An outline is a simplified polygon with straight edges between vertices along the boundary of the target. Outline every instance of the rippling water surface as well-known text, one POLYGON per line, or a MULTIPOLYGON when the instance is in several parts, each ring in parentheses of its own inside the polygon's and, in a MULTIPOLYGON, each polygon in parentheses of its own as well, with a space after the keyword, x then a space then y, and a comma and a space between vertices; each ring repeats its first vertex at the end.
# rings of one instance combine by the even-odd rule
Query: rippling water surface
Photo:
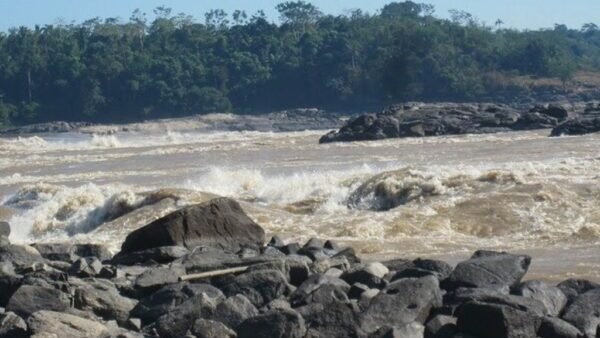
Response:
POLYGON ((102 242, 116 250, 128 232, 183 205, 200 202, 219 194, 240 199, 247 212, 269 231, 298 241, 313 236, 339 239, 358 248, 363 254, 373 258, 426 256, 455 261, 480 248, 525 252, 535 256, 529 277, 553 279, 577 276, 600 280, 600 134, 577 137, 548 138, 548 131, 409 139, 318 145, 318 139, 325 131, 282 133, 248 132, 162 132, 153 129, 102 136, 76 133, 0 139, 0 218, 9 220, 13 228, 12 240, 23 242, 65 240, 102 242))

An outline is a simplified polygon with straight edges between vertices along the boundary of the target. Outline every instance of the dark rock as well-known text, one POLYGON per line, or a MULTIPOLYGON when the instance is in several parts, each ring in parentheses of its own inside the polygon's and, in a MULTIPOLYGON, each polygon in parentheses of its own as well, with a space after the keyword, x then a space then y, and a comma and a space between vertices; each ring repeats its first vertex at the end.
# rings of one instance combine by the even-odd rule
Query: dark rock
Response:
POLYGON ((197 319, 194 323, 191 331, 194 336, 198 338, 236 338, 237 334, 227 326, 220 322, 202 319, 197 319))
POLYGON ((213 247, 238 252, 243 246, 258 247, 263 246, 265 233, 263 229, 245 214, 240 205, 236 201, 225 198, 218 198, 204 203, 183 208, 130 233, 123 244, 120 255, 162 246, 183 246, 189 249, 200 246, 213 247))
POLYGON ((413 268, 414 266, 413 261, 412 261, 405 259, 392 259, 394 260, 383 261, 382 264, 387 267, 390 271, 393 271, 398 272, 409 268, 413 268))
POLYGON ((280 248, 281 251, 287 255, 297 254, 298 252, 301 248, 299 244, 297 243, 290 243, 280 248))
POLYGON ((30 316, 27 321, 28 326, 34 337, 47 338, 53 337, 68 338, 74 338, 91 337, 96 338, 108 336, 108 328, 100 323, 73 315, 64 313, 49 311, 38 311, 30 316))
POLYGON ((134 287, 139 294, 144 296, 153 293, 166 285, 178 283, 180 276, 185 274, 184 267, 175 265, 167 268, 152 268, 143 273, 136 278, 133 284, 134 287))
POLYGON ((71 263, 75 262, 78 258, 85 257, 89 258, 94 257, 100 261, 105 261, 111 258, 112 256, 106 247, 96 244, 79 244, 57 243, 38 243, 32 245, 43 257, 50 260, 67 262, 71 263))
POLYGON ((22 277, 14 275, 0 275, 0 306, 5 307, 12 296, 17 289, 21 286, 22 282, 22 277))
POLYGON ((205 294, 199 294, 201 295, 194 296, 172 310, 158 318, 156 322, 156 330, 161 338, 179 338, 185 336, 187 332, 191 330, 196 319, 201 318, 209 318, 213 315, 216 305, 215 299, 205 294))
POLYGON ((569 304, 578 296, 584 293, 593 289, 600 288, 600 284, 591 281, 579 279, 568 279, 558 284, 557 286, 567 297, 569 304))
POLYGON ((381 328, 369 336, 369 338, 424 338, 424 328, 422 324, 416 323, 410 323, 412 324, 407 324, 400 327, 390 327, 386 326, 381 328))
POLYGON ((560 319, 559 318, 545 317, 542 321, 541 325, 538 331, 538 336, 541 338, 583 338, 583 335, 578 329, 567 322, 560 319))
POLYGON ((360 328, 358 315, 356 309, 353 308, 351 304, 347 304, 339 302, 335 302, 327 304, 314 303, 298 308, 297 310, 305 320, 307 328, 307 332, 306 337, 322 337, 335 338, 362 337, 366 336, 365 332, 360 328))
POLYGON ((592 117, 582 117, 578 118, 570 119, 552 129, 551 134, 553 137, 565 135, 580 135, 592 133, 600 132, 600 116, 596 116, 592 117))
POLYGON ((447 279, 442 284, 443 287, 450 290, 460 287, 491 288, 499 289, 503 288, 516 286, 521 280, 526 273, 531 262, 531 257, 524 255, 514 255, 506 253, 502 253, 478 251, 469 260, 459 263, 447 279))
POLYGON ((336 251, 338 252, 342 249, 338 243, 332 240, 327 240, 324 244, 324 248, 330 250, 336 251))
POLYGON ((158 247, 130 253, 117 255, 112 259, 112 263, 115 264, 129 265, 145 263, 150 261, 161 264, 168 264, 184 256, 189 253, 189 250, 184 247, 178 246, 167 246, 165 247, 158 247))
POLYGON ((173 310, 193 297, 205 294, 212 298, 217 303, 225 299, 223 294, 219 289, 207 284, 191 284, 183 282, 178 284, 168 285, 162 288, 156 292, 146 297, 142 298, 131 312, 131 316, 136 317, 141 319, 143 323, 149 323, 154 321, 163 315, 173 310))
POLYGON ((530 312, 539 317, 547 315, 548 311, 544 303, 536 299, 506 294, 494 289, 474 288, 460 288, 446 294, 444 297, 444 304, 457 306, 469 302, 473 301, 503 305, 507 305, 522 311, 530 312))
POLYGON ((19 316, 12 312, 8 312, 6 313, 0 314, 0 338, 23 338, 28 337, 28 328, 26 322, 19 316))
POLYGON ((458 333, 458 329, 456 325, 457 319, 454 317, 443 315, 437 315, 427 322, 425 327, 424 338, 450 338, 454 336, 454 334, 458 333))
POLYGON ((240 294, 233 296, 218 304, 213 316, 213 320, 219 321, 232 328, 236 328, 244 320, 258 315, 259 311, 247 298, 240 294))
POLYGON ((366 310, 361 314, 361 326, 366 332, 371 332, 382 326, 386 325, 398 327, 415 322, 424 324, 432 309, 442 305, 442 298, 438 280, 432 276, 416 279, 408 278, 399 280, 389 285, 372 299, 366 310))
POLYGON ((285 246, 285 244, 283 240, 278 236, 273 236, 269 242, 268 241, 268 246, 274 247, 276 248, 280 248, 284 246, 285 246))
POLYGON ((519 310, 513 307, 504 305, 474 302, 470 302, 460 306, 457 311, 458 318, 457 323, 458 329, 462 332, 468 333, 477 337, 496 338, 514 338, 535 337, 538 329, 540 325, 541 319, 529 312, 519 310))
POLYGON ((310 295, 312 293, 319 288, 324 285, 333 285, 338 287, 345 292, 351 289, 348 283, 341 279, 324 275, 315 274, 311 276, 294 291, 290 296, 290 301, 292 305, 297 306, 295 305, 306 303, 305 301, 310 295))
POLYGON ((74 294, 74 307, 81 310, 91 312, 105 320, 115 320, 119 323, 126 323, 129 316, 130 311, 134 308, 137 303, 135 300, 121 296, 115 286, 111 282, 104 280, 87 280, 86 283, 76 288, 74 294))
POLYGON ((141 331, 142 326, 142 322, 141 321, 139 318, 129 318, 123 323, 123 327, 130 330, 138 332, 141 331))
POLYGON ((558 316, 567 303, 567 299, 563 292, 558 287, 539 281, 529 281, 522 283, 514 289, 514 294, 525 297, 537 300, 543 303, 547 310, 547 313, 551 316, 558 316))
POLYGON ((276 248, 271 246, 267 246, 262 250, 262 254, 264 255, 268 255, 278 257, 285 257, 286 254, 276 248))
POLYGON ((352 299, 359 299, 364 292, 370 289, 369 287, 363 284, 359 283, 353 283, 348 293, 348 297, 352 299))
POLYGON ((344 289, 339 286, 330 284, 325 284, 320 286, 305 297, 301 299, 295 298, 294 301, 294 306, 300 306, 309 304, 313 303, 328 304, 336 302, 348 303, 349 301, 347 294, 344 289))
POLYGON ((221 288, 226 295, 231 296, 238 294, 244 295, 251 303, 257 307, 261 307, 273 300, 289 292, 290 287, 285 277, 280 271, 274 270, 260 270, 245 273, 235 277, 221 288))
POLYGON ((585 334, 591 337, 595 336, 597 329, 600 324, 600 289, 593 289, 586 292, 577 297, 572 303, 565 308, 562 318, 577 328, 585 334))
POLYGON ((68 308, 70 303, 67 295, 60 291, 53 288, 29 285, 24 285, 18 288, 10 299, 6 307, 6 311, 11 311, 23 317, 27 317, 33 313, 42 310, 59 311, 64 311, 68 308))
POLYGON ((8 238, 10 236, 11 230, 10 225, 9 223, 4 221, 0 221, 0 237, 4 237, 8 238))
POLYGON ((418 278, 431 275, 437 277, 437 279, 442 280, 446 279, 452 272, 453 268, 446 262, 429 259, 420 259, 420 258, 409 263, 397 265, 396 273, 392 277, 392 281, 403 278, 418 278))
POLYGON ((268 312, 262 315, 253 317, 246 320, 239 325, 236 330, 239 338, 303 338, 306 334, 306 328, 304 320, 296 311, 288 309, 281 309, 268 312))
POLYGON ((346 258, 351 265, 358 264, 362 263, 362 261, 356 254, 354 249, 350 247, 344 249, 340 251, 331 258, 343 257, 342 256, 346 258))

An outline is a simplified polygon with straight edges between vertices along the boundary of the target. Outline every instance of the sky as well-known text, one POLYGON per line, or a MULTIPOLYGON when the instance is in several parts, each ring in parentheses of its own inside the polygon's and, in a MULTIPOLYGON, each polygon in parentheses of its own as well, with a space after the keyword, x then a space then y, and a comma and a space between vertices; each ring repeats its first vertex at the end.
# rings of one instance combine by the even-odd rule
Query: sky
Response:
MULTIPOLYGON (((78 23, 94 17, 119 17, 126 20, 137 7, 151 16, 152 9, 162 5, 173 9, 173 13, 184 13, 193 16, 202 21, 206 12, 211 9, 223 9, 230 13, 237 9, 245 10, 251 14, 262 8, 271 20, 276 21, 278 17, 274 7, 283 0, 79 0, 0 0, 0 31, 7 31, 10 27, 40 25, 60 23, 78 23)), ((556 23, 565 24, 572 28, 579 28, 585 23, 593 22, 600 25, 600 0, 423 0, 414 1, 434 4, 437 17, 449 17, 448 11, 452 9, 465 10, 491 26, 500 18, 504 23, 504 27, 523 29, 551 28, 556 23)), ((327 14, 344 14, 356 8, 374 14, 391 0, 309 0, 327 14)))

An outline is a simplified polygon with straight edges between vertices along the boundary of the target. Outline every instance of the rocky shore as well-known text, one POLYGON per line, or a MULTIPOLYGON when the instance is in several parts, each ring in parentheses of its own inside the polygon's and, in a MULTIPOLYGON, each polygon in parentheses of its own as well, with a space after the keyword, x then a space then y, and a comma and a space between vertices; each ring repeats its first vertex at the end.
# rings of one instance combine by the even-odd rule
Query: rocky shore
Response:
POLYGON ((0 222, 0 337, 70 338, 81 337, 210 337, 271 338, 282 337, 446 338, 540 337, 545 338, 598 337, 600 298, 600 285, 587 280, 566 280, 556 285, 534 280, 523 281, 531 262, 528 256, 501 252, 479 251, 454 267, 442 261, 425 259, 407 260, 402 258, 380 262, 362 261, 350 247, 343 247, 331 240, 312 239, 305 243, 286 243, 276 236, 265 244, 265 231, 245 214, 238 202, 224 198, 217 198, 201 204, 185 207, 130 233, 117 254, 113 255, 100 245, 67 243, 19 245, 9 243, 10 226, 0 222))
POLYGON ((493 133, 500 132, 542 129, 553 129, 550 136, 577 135, 600 131, 600 104, 596 102, 580 102, 572 103, 562 102, 531 106, 478 103, 473 104, 467 103, 413 103, 392 106, 378 114, 365 114, 351 120, 339 130, 331 132, 321 137, 320 143, 377 140, 389 138, 417 137, 449 135, 493 133))

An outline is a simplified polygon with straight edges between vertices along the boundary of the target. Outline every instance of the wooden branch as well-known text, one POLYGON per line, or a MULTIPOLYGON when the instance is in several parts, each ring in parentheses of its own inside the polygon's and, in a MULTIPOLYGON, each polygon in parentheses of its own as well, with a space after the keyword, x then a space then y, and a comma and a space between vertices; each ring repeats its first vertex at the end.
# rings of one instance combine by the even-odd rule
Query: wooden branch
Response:
POLYGON ((219 276, 225 275, 242 272, 246 271, 250 266, 241 266, 243 267, 238 267, 211 271, 200 273, 184 275, 179 277, 179 281, 185 281, 201 279, 219 276))

